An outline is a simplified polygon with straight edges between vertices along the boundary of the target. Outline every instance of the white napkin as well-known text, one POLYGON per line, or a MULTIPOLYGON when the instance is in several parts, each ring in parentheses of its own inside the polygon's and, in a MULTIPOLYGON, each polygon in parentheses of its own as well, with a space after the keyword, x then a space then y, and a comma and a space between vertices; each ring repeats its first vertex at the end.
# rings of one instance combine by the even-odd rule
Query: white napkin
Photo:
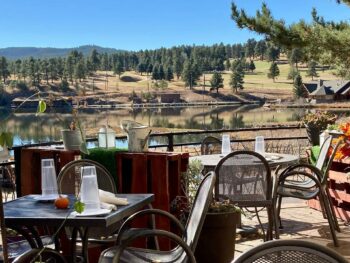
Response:
POLYGON ((111 204, 116 205, 128 205, 128 202, 126 198, 119 198, 115 196, 115 194, 99 189, 99 192, 100 202, 103 203, 111 204))
POLYGON ((117 210, 117 206, 113 204, 109 204, 104 202, 100 202, 100 208, 103 209, 113 210, 113 211, 117 210))

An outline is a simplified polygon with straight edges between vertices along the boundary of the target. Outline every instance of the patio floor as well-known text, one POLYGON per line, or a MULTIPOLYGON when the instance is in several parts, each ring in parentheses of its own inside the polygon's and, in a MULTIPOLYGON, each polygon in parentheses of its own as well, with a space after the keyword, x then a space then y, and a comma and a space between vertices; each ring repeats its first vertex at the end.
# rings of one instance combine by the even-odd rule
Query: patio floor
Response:
MULTIPOLYGON (((321 244, 335 250, 346 258, 350 263, 350 225, 340 221, 339 222, 341 233, 337 233, 337 238, 338 236, 340 247, 334 247, 327 221, 327 220, 323 218, 322 213, 308 207, 305 201, 299 201, 295 199, 287 199, 282 202, 281 216, 284 229, 281 229, 280 234, 280 239, 302 239, 321 244)), ((238 235, 236 242, 235 253, 235 257, 263 242, 261 235, 258 233, 254 235, 244 236, 238 235)), ((254 225, 258 226, 258 222, 256 218, 250 219, 242 217, 243 225, 254 226, 254 225)), ((267 222, 267 217, 265 212, 259 212, 262 222, 267 222)))

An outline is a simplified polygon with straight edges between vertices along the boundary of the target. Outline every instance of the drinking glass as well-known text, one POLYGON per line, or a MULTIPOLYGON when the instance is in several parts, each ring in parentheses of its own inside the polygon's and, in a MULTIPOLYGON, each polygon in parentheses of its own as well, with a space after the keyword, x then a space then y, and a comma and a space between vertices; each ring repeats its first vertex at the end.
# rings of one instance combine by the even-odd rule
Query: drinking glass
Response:
POLYGON ((255 139, 255 152, 256 152, 262 155, 263 157, 265 154, 265 148, 264 137, 262 136, 257 136, 255 139))
POLYGON ((41 180, 42 196, 48 197, 51 198, 57 198, 58 196, 58 191, 56 173, 53 159, 42 159, 41 162, 41 180))
POLYGON ((222 146, 221 153, 224 155, 226 155, 230 153, 231 151, 230 139, 230 135, 228 134, 223 134, 222 137, 222 146))
POLYGON ((82 179, 80 197, 81 197, 81 201, 85 206, 84 211, 100 210, 100 202, 98 190, 98 186, 95 166, 86 166, 81 168, 81 173, 82 179))

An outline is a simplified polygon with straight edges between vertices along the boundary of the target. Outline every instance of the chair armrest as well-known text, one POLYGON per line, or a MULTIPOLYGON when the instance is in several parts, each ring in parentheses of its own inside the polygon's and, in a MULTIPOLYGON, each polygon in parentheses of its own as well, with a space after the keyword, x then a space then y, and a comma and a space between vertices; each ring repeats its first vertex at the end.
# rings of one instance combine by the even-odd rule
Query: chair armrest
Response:
MULTIPOLYGON (((308 173, 301 171, 289 171, 291 172, 281 174, 278 180, 278 186, 280 185, 284 186, 283 185, 287 177, 293 176, 300 175, 307 177, 311 180, 321 189, 322 186, 321 185, 320 181, 314 176, 308 173)), ((298 189, 305 189, 305 187, 301 187, 290 185, 288 185, 288 187, 298 189)))
POLYGON ((123 241, 120 245, 116 247, 115 255, 113 259, 113 263, 118 263, 121 255, 125 248, 134 240, 141 237, 144 237, 159 236, 168 238, 173 241, 181 247, 182 247, 185 252, 187 255, 190 263, 196 263, 196 261, 193 253, 188 245, 177 235, 167 231, 163 230, 158 230, 144 229, 146 230, 141 230, 136 233, 135 233, 128 238, 123 240, 123 241))
MULTIPOLYGON (((122 239, 123 234, 126 230, 127 226, 135 219, 142 216, 149 215, 160 215, 168 218, 172 222, 181 230, 181 234, 185 236, 185 228, 177 218, 171 214, 165 211, 158 209, 146 209, 135 213, 127 218, 123 223, 119 230, 116 242, 116 244, 120 244, 122 239)), ((152 227, 155 228, 155 222, 152 222, 152 227)))
POLYGON ((43 260, 43 262, 45 262, 50 259, 54 262, 61 263, 65 263, 67 262, 65 258, 61 254, 54 250, 49 248, 36 248, 28 251, 23 254, 15 259, 12 263, 20 263, 35 262, 43 260))
POLYGON ((289 166, 283 170, 279 177, 286 173, 287 173, 298 168, 305 168, 309 169, 314 173, 315 173, 319 182, 322 182, 323 180, 324 175, 323 175, 322 171, 321 171, 316 167, 312 165, 308 164, 297 164, 289 166))

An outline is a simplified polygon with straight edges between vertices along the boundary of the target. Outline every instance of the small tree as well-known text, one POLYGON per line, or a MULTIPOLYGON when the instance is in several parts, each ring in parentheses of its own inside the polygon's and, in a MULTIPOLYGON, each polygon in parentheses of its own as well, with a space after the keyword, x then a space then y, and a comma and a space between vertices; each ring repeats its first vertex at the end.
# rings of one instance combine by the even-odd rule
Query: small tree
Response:
POLYGON ((289 79, 294 80, 295 78, 299 73, 299 72, 295 67, 291 65, 288 73, 287 79, 289 79))
POLYGON ((228 58, 225 62, 225 69, 228 70, 231 68, 231 64, 229 59, 228 58))
POLYGON ((238 89, 243 89, 244 80, 244 71, 242 65, 243 64, 239 62, 241 61, 236 61, 236 62, 232 64, 231 68, 232 72, 230 80, 230 83, 229 83, 232 89, 235 90, 236 94, 238 91, 238 89))
POLYGON ((253 60, 250 60, 249 67, 249 71, 250 69, 252 73, 256 68, 256 67, 253 60))
POLYGON ((124 71, 124 68, 120 60, 117 60, 113 65, 113 70, 114 74, 117 74, 119 78, 119 80, 121 75, 124 71))
POLYGON ((269 69, 269 73, 267 74, 268 78, 272 78, 273 80, 274 83, 275 81, 275 79, 278 75, 279 77, 280 72, 278 67, 277 64, 278 63, 272 62, 270 67, 269 69))
POLYGON ((166 75, 166 80, 168 81, 172 81, 170 80, 174 79, 173 71, 171 66, 169 66, 168 68, 167 66, 166 75))
POLYGON ((306 76, 310 77, 311 75, 312 81, 314 77, 318 77, 319 75, 317 74, 316 67, 316 62, 314 61, 310 61, 308 64, 308 68, 306 76))
POLYGON ((296 98, 306 97, 304 96, 306 96, 304 87, 303 86, 302 79, 299 73, 295 76, 293 86, 293 92, 296 98))
POLYGON ((210 81, 211 87, 211 89, 216 89, 217 94, 219 89, 219 88, 223 88, 224 87, 223 83, 223 79, 221 74, 219 72, 215 71, 210 81))

